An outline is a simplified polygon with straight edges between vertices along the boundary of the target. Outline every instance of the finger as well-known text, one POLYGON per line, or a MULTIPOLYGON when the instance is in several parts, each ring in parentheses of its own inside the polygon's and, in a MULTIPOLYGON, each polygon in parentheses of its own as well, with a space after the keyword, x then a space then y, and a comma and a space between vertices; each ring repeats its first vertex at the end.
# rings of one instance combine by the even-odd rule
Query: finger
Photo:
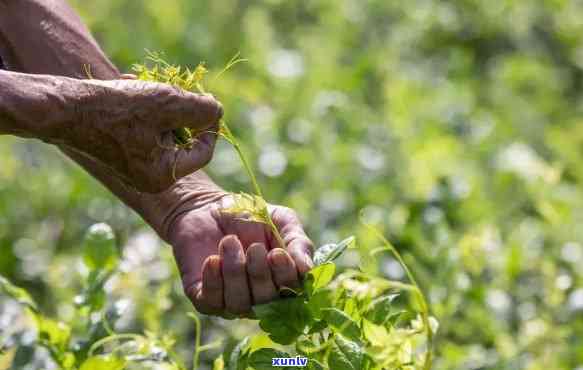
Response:
POLYGON ((202 268, 202 281, 198 285, 197 291, 193 298, 193 303, 199 312, 207 314, 215 314, 224 310, 223 291, 223 280, 221 270, 221 263, 219 255, 211 255, 204 261, 202 268))
POLYGON ((269 229, 264 223, 250 221, 247 214, 243 213, 239 213, 223 212, 223 210, 228 209, 234 206, 234 197, 224 197, 220 203, 219 212, 214 215, 221 228, 226 234, 232 234, 237 235, 245 251, 252 243, 262 243, 269 249, 270 244, 269 229))
POLYGON ((299 282, 298 273, 294 262, 287 252, 281 248, 275 248, 268 253, 268 260, 273 278, 279 290, 286 288, 295 289, 299 287, 299 282))
POLYGON ((217 125, 223 114, 223 109, 221 104, 210 94, 196 94, 175 88, 167 87, 161 89, 171 89, 165 93, 167 98, 160 113, 161 117, 159 129, 165 131, 185 127, 200 131, 211 127, 217 125))
POLYGON ((127 80, 137 80, 137 76, 134 74, 121 74, 120 79, 127 80))
POLYGON ((267 250, 264 244, 260 243, 255 243, 248 247, 246 254, 247 256, 247 270, 254 304, 259 304, 266 303, 276 298, 278 294, 276 287, 273 281, 270 268, 267 259, 267 250))
POLYGON ((312 253, 312 242, 308 238, 304 238, 298 237, 287 243, 287 250, 289 254, 295 263, 298 273, 302 278, 308 271, 312 269, 314 265, 311 257, 312 253))
POLYGON ((246 258, 242 247, 237 237, 232 234, 223 238, 219 245, 219 249, 222 261, 222 273, 224 280, 224 294, 225 308, 228 312, 239 315, 248 313, 251 308, 251 297, 246 274, 246 258))
POLYGON ((188 175, 206 166, 212 158, 214 151, 218 135, 217 133, 218 129, 216 126, 196 137, 191 149, 183 149, 175 153, 168 153, 170 159, 176 155, 175 160, 175 172, 177 177, 180 178, 188 175))
POLYGON ((299 273, 301 277, 313 267, 312 257, 313 253, 313 243, 306 235, 300 220, 295 211, 286 207, 276 207, 272 212, 272 218, 274 223, 280 232, 283 239, 286 245, 286 249, 294 261, 299 273))

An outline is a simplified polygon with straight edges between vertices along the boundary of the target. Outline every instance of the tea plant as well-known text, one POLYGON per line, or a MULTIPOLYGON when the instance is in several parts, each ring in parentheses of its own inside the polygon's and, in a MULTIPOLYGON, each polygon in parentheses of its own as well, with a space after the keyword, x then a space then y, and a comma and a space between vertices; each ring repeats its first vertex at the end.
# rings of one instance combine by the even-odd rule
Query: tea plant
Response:
MULTIPOLYGON (((315 267, 306 275, 300 290, 291 291, 292 297, 252 307, 260 329, 256 335, 243 338, 232 351, 227 351, 214 361, 213 370, 273 369, 272 358, 306 357, 308 369, 363 370, 397 369, 408 370, 431 370, 433 335, 437 328, 437 321, 430 316, 428 304, 414 277, 395 248, 372 225, 364 224, 384 245, 363 257, 372 258, 381 251, 391 252, 407 274, 408 282, 392 281, 367 273, 362 268, 340 270, 334 261, 348 248, 356 245, 354 236, 335 244, 324 245, 316 250, 314 256, 315 267)), ((147 367, 155 363, 159 368, 186 370, 186 362, 178 357, 174 351, 175 339, 172 335, 148 332, 141 334, 115 332, 110 323, 117 319, 115 312, 108 308, 105 301, 104 285, 113 276, 120 273, 117 267, 117 249, 112 231, 106 224, 98 224, 91 228, 86 237, 83 260, 87 270, 83 291, 75 299, 76 312, 71 322, 66 323, 54 320, 39 311, 38 306, 26 291, 13 285, 6 279, 0 277, 0 292, 19 302, 24 308, 37 332, 36 346, 45 348, 59 368, 67 370, 90 370, 95 369, 116 370, 147 367)), ((236 138, 223 119, 218 134, 233 145, 253 185, 254 194, 233 194, 234 204, 222 211, 247 216, 244 220, 267 224, 281 247, 285 245, 269 214, 267 205, 253 170, 236 138)), ((139 79, 167 83, 195 92, 204 93, 202 82, 206 71, 202 63, 192 71, 165 62, 159 54, 149 53, 149 65, 134 65, 139 79)), ((220 346, 220 342, 201 344, 201 320, 192 312, 196 334, 192 363, 193 369, 198 369, 201 353, 220 346)), ((189 150, 196 142, 198 133, 186 128, 174 131, 175 144, 178 150, 189 150)), ((9 343, 0 343, 4 351, 11 351, 16 360, 18 349, 12 348, 9 343)), ((241 60, 234 57, 225 70, 241 60)))

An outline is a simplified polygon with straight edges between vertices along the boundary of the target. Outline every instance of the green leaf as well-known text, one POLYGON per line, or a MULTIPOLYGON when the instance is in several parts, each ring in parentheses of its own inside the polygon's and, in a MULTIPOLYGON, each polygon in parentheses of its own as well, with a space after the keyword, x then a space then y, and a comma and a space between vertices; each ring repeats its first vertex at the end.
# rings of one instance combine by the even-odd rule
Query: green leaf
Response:
POLYGON ((62 322, 58 322, 38 314, 35 315, 39 337, 61 351, 65 351, 68 347, 69 342, 71 335, 71 328, 66 324, 62 322))
POLYGON ((365 315, 367 319, 376 324, 381 325, 387 322, 391 315, 392 302, 400 295, 398 294, 390 294, 388 295, 382 296, 373 300, 367 308, 365 315))
POLYGON ((233 350, 229 358, 229 363, 228 370, 237 370, 241 368, 246 370, 246 354, 248 351, 248 346, 250 339, 249 337, 246 337, 238 343, 233 350))
POLYGON ((320 289, 328 285, 334 276, 336 267, 333 262, 328 262, 317 266, 307 273, 304 285, 305 290, 309 296, 320 289))
POLYGON ((289 353, 281 351, 271 348, 263 348, 258 350, 251 353, 248 364, 250 366, 256 370, 270 370, 274 368, 272 365, 272 358, 278 358, 291 357, 289 353))
POLYGON ((118 251, 116 247, 114 232, 110 226, 104 223, 98 223, 90 227, 85 237, 84 243, 83 260, 87 267, 91 270, 110 270, 114 268, 118 259, 118 251))
POLYGON ((295 298, 285 299, 276 301, 266 304, 255 306, 253 308, 254 313, 260 321, 259 326, 267 333, 274 342, 286 345, 292 343, 299 335, 303 334, 307 326, 311 324, 313 320, 311 313, 306 304, 300 296, 295 298))
POLYGON ((25 289, 18 287, 13 284, 6 278, 0 275, 0 293, 6 295, 15 300, 19 303, 31 309, 36 312, 38 311, 38 307, 36 303, 25 289))
POLYGON ((321 310, 325 308, 333 308, 333 297, 334 293, 330 290, 325 290, 320 290, 311 296, 308 302, 308 307, 310 310, 313 317, 318 320, 322 319, 322 315, 321 310))
POLYGON ((313 334, 322 331, 328 327, 328 323, 324 320, 319 320, 321 321, 316 321, 310 328, 308 332, 308 334, 313 334))
POLYGON ((363 350, 358 343, 344 339, 342 336, 336 336, 332 345, 328 361, 330 369, 339 370, 361 370, 363 358, 363 350))
POLYGON ((335 308, 326 308, 322 310, 323 317, 326 321, 334 331, 343 335, 349 339, 354 340, 359 340, 361 335, 361 331, 357 323, 349 316, 344 312, 335 308))
POLYGON ((224 370, 224 365, 225 367, 223 356, 221 355, 213 361, 213 365, 212 370, 224 370))
POLYGON ((364 319, 363 322, 363 330, 364 336, 369 343, 373 346, 386 346, 390 341, 390 336, 386 328, 381 325, 377 325, 373 323, 368 320, 364 319))
POLYGON ((336 244, 327 244, 317 249, 314 254, 314 263, 316 266, 321 265, 325 263, 330 262, 337 258, 346 250, 349 245, 353 243, 355 239, 354 236, 352 236, 336 244))
POLYGON ((307 369, 310 370, 324 370, 325 368, 323 364, 322 364, 318 361, 311 358, 308 361, 307 369))
POLYGON ((126 365, 126 360, 110 355, 105 356, 97 356, 91 357, 84 361, 79 370, 123 370, 126 365))

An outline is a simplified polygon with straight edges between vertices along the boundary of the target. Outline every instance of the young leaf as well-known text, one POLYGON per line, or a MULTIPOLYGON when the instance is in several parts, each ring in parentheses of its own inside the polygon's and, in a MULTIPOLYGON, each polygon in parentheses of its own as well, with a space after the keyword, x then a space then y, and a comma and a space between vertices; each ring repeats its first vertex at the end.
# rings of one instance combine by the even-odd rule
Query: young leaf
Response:
POLYGON ((110 355, 105 356, 97 356, 91 357, 84 361, 79 370, 123 370, 126 365, 126 360, 110 355))
POLYGON ((246 337, 238 343, 231 353, 229 360, 228 370, 237 370, 241 368, 246 370, 246 355, 248 351, 249 337, 246 337))
POLYGON ((22 288, 18 287, 13 284, 6 278, 0 275, 0 293, 8 296, 15 300, 19 303, 27 307, 36 312, 38 311, 37 305, 28 292, 22 288))
POLYGON ((101 223, 92 225, 86 234, 84 242, 83 261, 90 270, 112 270, 116 265, 118 258, 118 251, 116 247, 114 234, 112 228, 108 225, 104 223, 101 223))
POLYGON ((40 338, 47 341, 49 344, 62 351, 66 350, 68 346, 71 335, 71 328, 63 322, 58 322, 38 314, 35 315, 38 333, 40 338))
POLYGON ((249 358, 248 365, 257 370, 270 370, 274 368, 272 365, 272 358, 288 358, 292 356, 288 353, 271 348, 263 348, 256 351, 252 352, 249 358))
POLYGON ((391 309, 392 303, 400 294, 390 294, 383 296, 379 297, 373 300, 367 308, 365 315, 367 318, 369 320, 375 324, 382 325, 387 322, 391 315, 391 309))
POLYGON ((285 345, 290 344, 300 335, 303 334, 306 328, 313 320, 312 316, 310 311, 301 297, 298 297, 276 301, 261 305, 254 306, 253 310, 258 319, 260 320, 259 325, 270 337, 274 342, 285 345))
POLYGON ((332 262, 328 262, 315 267, 310 271, 308 273, 304 284, 305 290, 308 296, 312 296, 314 292, 324 287, 333 279, 335 271, 335 266, 332 262))
POLYGON ((325 263, 330 262, 339 257, 348 247, 348 246, 354 242, 355 238, 352 236, 336 244, 327 244, 317 249, 314 254, 314 263, 316 266, 321 265, 325 263))
POLYGON ((224 370, 224 366, 225 366, 223 357, 222 355, 220 356, 214 360, 212 370, 224 370))
POLYGON ((387 330, 384 326, 373 323, 368 320, 364 319, 363 322, 363 330, 364 336, 369 343, 373 346, 386 346, 389 342, 391 338, 387 330))
POLYGON ((359 340, 361 335, 361 331, 358 325, 352 318, 342 311, 338 309, 334 308, 326 308, 322 310, 323 317, 330 326, 334 331, 343 335, 349 339, 354 340, 359 340))
POLYGON ((363 350, 358 343, 345 339, 341 336, 336 336, 332 345, 328 360, 329 368, 336 370, 362 370, 363 350))

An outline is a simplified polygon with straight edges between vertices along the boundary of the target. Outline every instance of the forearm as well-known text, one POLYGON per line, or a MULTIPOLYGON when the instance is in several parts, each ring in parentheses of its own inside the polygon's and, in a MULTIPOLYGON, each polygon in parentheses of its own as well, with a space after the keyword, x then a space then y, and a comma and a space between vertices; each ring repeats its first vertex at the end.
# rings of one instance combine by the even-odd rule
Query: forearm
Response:
POLYGON ((67 125, 74 120, 75 114, 74 110, 73 93, 74 86, 69 79, 58 77, 39 75, 31 75, 4 71, 0 70, 0 134, 10 134, 23 137, 34 138, 50 142, 56 140, 58 132, 63 131, 67 125))
MULTIPOLYGON (((0 0, 0 51, 11 69, 28 73, 42 73, 81 78, 87 78, 83 73, 83 65, 90 65, 93 78, 107 80, 120 78, 120 73, 104 54, 73 10, 63 0, 0 0), (41 23, 52 25, 49 33, 41 23), (5 40, 4 47, 1 40, 5 40)), ((169 189, 162 193, 153 195, 140 193, 127 186, 105 166, 80 153, 61 148, 66 154, 102 183, 113 193, 143 217, 158 233, 165 240, 169 239, 168 233, 176 217, 187 210, 202 206, 222 196, 222 192, 202 170, 181 179, 169 189)))

